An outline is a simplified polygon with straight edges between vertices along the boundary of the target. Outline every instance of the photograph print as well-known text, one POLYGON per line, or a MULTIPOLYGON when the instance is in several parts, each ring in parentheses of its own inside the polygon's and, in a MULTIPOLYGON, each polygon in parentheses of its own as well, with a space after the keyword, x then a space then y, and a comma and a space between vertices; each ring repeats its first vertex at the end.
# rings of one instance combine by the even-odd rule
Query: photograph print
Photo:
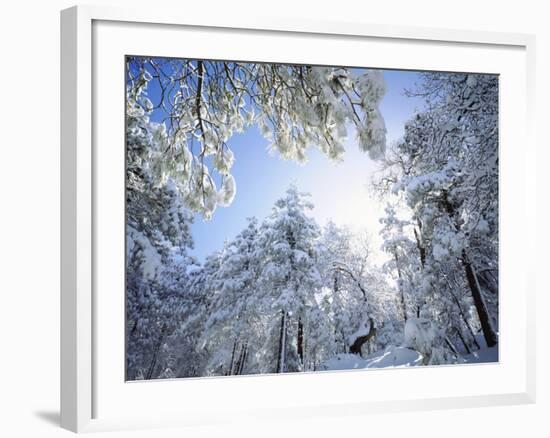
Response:
POLYGON ((479 73, 390 70, 381 68, 264 63, 260 62, 127 56, 125 71, 126 121, 125 149, 126 218, 126 381, 138 380, 359 370, 498 362, 499 322, 499 184, 499 76, 479 73))

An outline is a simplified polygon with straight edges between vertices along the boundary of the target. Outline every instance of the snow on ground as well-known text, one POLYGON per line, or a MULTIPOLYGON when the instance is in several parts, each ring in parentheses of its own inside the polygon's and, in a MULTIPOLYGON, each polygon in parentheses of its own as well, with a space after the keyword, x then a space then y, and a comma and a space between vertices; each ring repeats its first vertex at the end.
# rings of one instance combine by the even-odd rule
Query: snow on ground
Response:
POLYGON ((403 347, 390 347, 385 350, 379 351, 363 358, 353 354, 340 354, 330 359, 323 364, 321 368, 325 370, 343 370, 354 369, 377 368, 394 367, 415 366, 420 364, 422 360, 422 355, 411 349, 403 347))
POLYGON ((368 368, 402 367, 405 366, 416 366, 422 364, 422 356, 418 351, 403 347, 387 348, 382 354, 378 353, 375 353, 367 358, 368 368))
MULTIPOLYGON (((412 349, 404 347, 388 347, 387 349, 376 352, 364 358, 354 354, 339 354, 328 360, 321 365, 320 369, 333 371, 340 370, 377 368, 419 366, 422 362, 422 355, 418 352, 412 349)), ((461 363, 483 363, 498 362, 498 346, 490 348, 483 348, 478 351, 468 355, 463 355, 461 363)))
POLYGON ((366 360, 362 358, 358 355, 352 354, 339 354, 321 364, 320 369, 323 370, 337 370, 360 369, 367 368, 367 364, 366 360))
POLYGON ((483 335, 479 333, 476 337, 477 342, 481 347, 481 349, 475 352, 462 356, 466 363, 479 363, 498 362, 499 358, 498 351, 498 343, 495 347, 488 348, 483 335))
POLYGON ((498 345, 490 348, 483 348, 478 351, 463 356, 465 363, 479 363, 498 362, 498 345))

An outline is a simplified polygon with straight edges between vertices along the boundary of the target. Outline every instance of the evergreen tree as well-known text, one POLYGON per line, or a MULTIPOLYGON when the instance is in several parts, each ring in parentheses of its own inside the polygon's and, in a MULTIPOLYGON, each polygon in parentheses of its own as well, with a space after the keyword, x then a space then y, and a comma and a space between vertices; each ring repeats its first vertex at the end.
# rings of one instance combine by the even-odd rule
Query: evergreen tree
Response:
POLYGON ((259 282, 259 289, 263 300, 269 301, 273 314, 270 345, 266 347, 272 352, 268 362, 272 372, 283 372, 302 371, 304 367, 304 344, 313 340, 308 339, 309 334, 306 330, 306 322, 310 316, 311 310, 318 307, 316 293, 320 290, 322 283, 316 264, 317 260, 316 242, 320 233, 318 225, 306 213, 313 208, 306 194, 298 192, 297 188, 293 186, 288 189, 285 197, 276 202, 272 212, 263 225, 259 245, 258 256, 264 261, 259 282), (272 339, 277 339, 276 345, 272 339))
POLYGON ((260 261, 256 255, 256 248, 258 240, 258 226, 256 218, 249 218, 247 227, 232 240, 226 247, 215 276, 219 291, 212 300, 204 330, 205 344, 210 351, 214 349, 219 352, 209 364, 210 373, 221 369, 225 375, 241 374, 247 371, 246 363, 254 357, 254 352, 259 350, 263 328, 262 302, 258 293, 258 280, 260 272, 260 261))

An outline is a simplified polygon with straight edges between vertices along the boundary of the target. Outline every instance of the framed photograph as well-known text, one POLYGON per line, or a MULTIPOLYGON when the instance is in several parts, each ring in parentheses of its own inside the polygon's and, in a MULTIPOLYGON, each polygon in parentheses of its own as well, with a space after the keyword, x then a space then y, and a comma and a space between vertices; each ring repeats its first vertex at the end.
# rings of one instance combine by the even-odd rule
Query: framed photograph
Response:
POLYGON ((62 156, 61 425, 69 430, 86 431, 218 423, 243 419, 298 418, 376 412, 524 403, 534 402, 534 272, 526 257, 534 241, 534 171, 529 164, 535 148, 532 136, 534 40, 533 36, 291 20, 192 17, 172 11, 145 12, 99 7, 76 7, 62 11, 62 156))

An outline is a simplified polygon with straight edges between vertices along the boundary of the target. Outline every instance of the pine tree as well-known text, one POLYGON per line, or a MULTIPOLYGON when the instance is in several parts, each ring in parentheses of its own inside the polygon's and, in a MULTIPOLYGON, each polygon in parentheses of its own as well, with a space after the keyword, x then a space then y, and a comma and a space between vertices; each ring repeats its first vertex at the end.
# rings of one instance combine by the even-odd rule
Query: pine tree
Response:
POLYGON ((218 292, 212 300, 204 330, 205 346, 210 350, 214 349, 220 352, 209 365, 211 372, 223 368, 225 375, 241 374, 247 370, 247 361, 252 359, 262 340, 263 323, 262 312, 262 304, 258 291, 258 279, 260 271, 259 260, 256 256, 256 249, 258 238, 258 226, 256 218, 249 218, 246 228, 227 244, 220 261, 215 277, 217 284, 218 292))
POLYGON ((286 196, 276 202, 272 212, 263 225, 259 243, 258 256, 264 261, 258 286, 263 300, 268 301, 273 312, 273 325, 271 329, 270 351, 275 359, 272 363, 276 365, 272 372, 285 372, 300 371, 304 369, 304 344, 311 341, 305 325, 310 316, 311 309, 318 307, 316 295, 322 284, 316 264, 317 257, 315 245, 320 233, 318 226, 306 213, 314 207, 307 199, 307 195, 299 192, 294 186, 287 190, 286 196), (277 338, 277 344, 273 346, 273 338, 277 338))

